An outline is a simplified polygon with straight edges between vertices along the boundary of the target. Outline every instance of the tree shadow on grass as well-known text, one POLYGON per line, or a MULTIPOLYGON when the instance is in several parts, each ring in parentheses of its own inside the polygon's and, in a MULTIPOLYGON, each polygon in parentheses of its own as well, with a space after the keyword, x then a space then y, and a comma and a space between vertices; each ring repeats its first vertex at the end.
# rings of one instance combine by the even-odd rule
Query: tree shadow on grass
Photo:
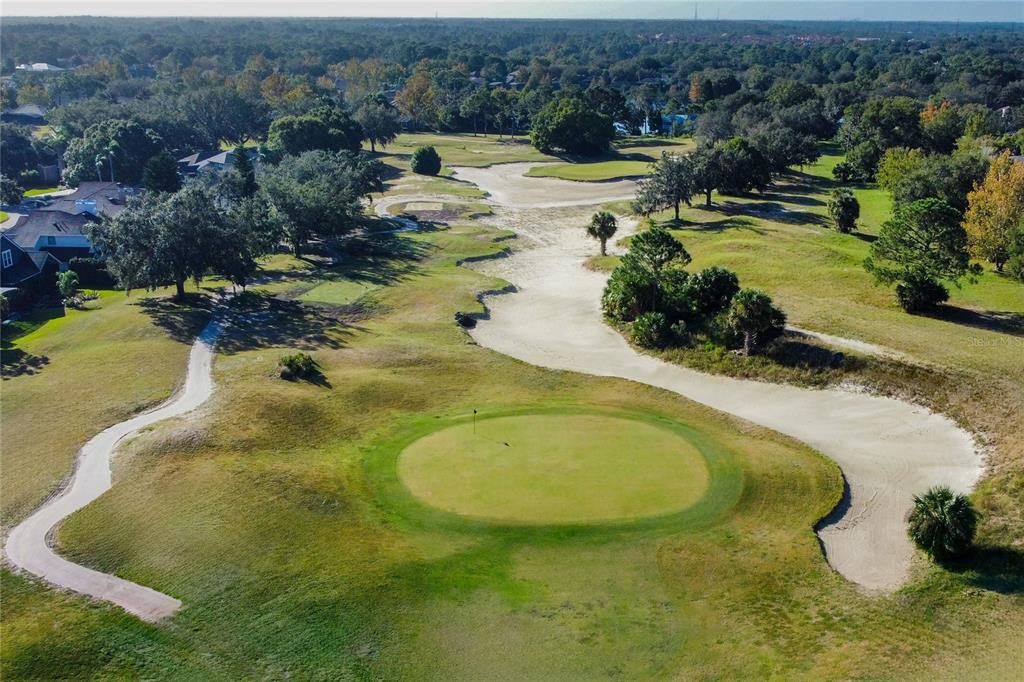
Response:
POLYGON ((34 375, 40 373, 49 363, 49 357, 44 355, 38 357, 19 348, 9 346, 7 341, 4 341, 3 346, 0 350, 0 372, 4 381, 17 376, 34 375))
POLYGON ((223 329, 217 343, 218 349, 224 353, 231 354, 255 349, 276 347, 309 350, 325 347, 334 349, 343 347, 346 339, 357 328, 341 312, 319 306, 305 305, 297 301, 280 299, 265 293, 249 291, 229 301, 223 329))
POLYGON ((706 221, 669 220, 663 223, 667 228, 685 231, 720 232, 734 229, 752 232, 758 235, 763 235, 767 233, 764 229, 757 227, 751 219, 743 216, 736 216, 706 221))
POLYGON ((338 244, 340 263, 329 273, 323 273, 325 278, 337 277, 379 285, 388 285, 401 280, 410 275, 416 269, 418 262, 425 258, 431 247, 424 243, 404 237, 401 233, 377 230, 351 236, 338 244))
POLYGON ((792 186, 780 187, 778 192, 767 192, 760 197, 766 200, 792 204, 803 206, 824 206, 825 202, 818 198, 810 195, 814 190, 810 188, 799 188, 792 186))
POLYGON ((189 294, 182 300, 166 297, 154 297, 144 298, 132 304, 139 307, 150 317, 154 324, 161 328, 175 341, 191 344, 209 320, 213 309, 213 302, 209 296, 202 294, 189 294))
POLYGON ((943 564, 944 568, 964 577, 974 586, 1002 594, 1024 594, 1024 552, 1013 548, 978 546, 969 555, 961 559, 948 561, 943 564))
POLYGON ((731 201, 721 201, 709 209, 704 210, 718 211, 730 215, 745 215, 787 224, 822 225, 827 224, 824 216, 807 211, 790 210, 780 203, 773 201, 753 201, 744 203, 731 201))
POLYGON ((1024 337, 1024 314, 1008 311, 996 311, 976 310, 945 304, 926 314, 926 316, 945 321, 976 328, 1020 337, 1024 337))

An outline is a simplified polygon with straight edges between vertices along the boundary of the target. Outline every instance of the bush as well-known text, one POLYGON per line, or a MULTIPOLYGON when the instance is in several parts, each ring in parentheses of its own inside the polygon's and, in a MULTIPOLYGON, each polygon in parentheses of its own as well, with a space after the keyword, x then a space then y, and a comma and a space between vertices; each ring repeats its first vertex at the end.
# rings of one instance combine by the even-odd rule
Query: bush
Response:
POLYGON ((735 273, 719 266, 712 266, 694 274, 688 281, 687 292, 691 308, 690 315, 703 321, 712 318, 721 312, 727 310, 733 298, 740 289, 738 278, 735 273))
POLYGON ((68 263, 70 269, 77 273, 81 287, 107 289, 115 287, 115 281, 107 270, 105 261, 95 258, 71 258, 68 263))
POLYGON ((896 282, 895 293, 898 304, 907 312, 913 313, 926 311, 949 299, 949 292, 941 283, 926 277, 915 277, 896 282))
POLYGON ((433 146, 423 146, 417 148, 414 152, 411 159, 411 170, 416 174, 435 176, 441 171, 441 159, 437 152, 433 146))
POLYGON ((975 535, 977 524, 977 514, 967 496, 953 493, 951 489, 945 486, 938 486, 930 489, 922 495, 914 496, 914 507, 908 519, 908 533, 913 542, 933 558, 940 561, 962 555, 970 549, 975 535))
POLYGON ((79 283, 78 275, 72 270, 57 273, 57 287, 60 295, 66 301, 73 298, 78 291, 79 283))
POLYGON ((632 329, 632 338, 635 343, 646 348, 661 348, 668 344, 672 331, 668 318, 660 312, 648 312, 639 316, 633 324, 632 329))
POLYGON ((292 381, 303 379, 310 379, 320 376, 320 371, 319 366, 313 358, 307 353, 295 353, 297 354, 283 356, 279 363, 280 378, 292 381))
POLYGON ((622 262, 611 274, 602 296, 602 308, 608 317, 621 321, 632 321, 644 313, 652 311, 658 286, 657 277, 635 263, 634 259, 629 259, 627 255, 622 262))

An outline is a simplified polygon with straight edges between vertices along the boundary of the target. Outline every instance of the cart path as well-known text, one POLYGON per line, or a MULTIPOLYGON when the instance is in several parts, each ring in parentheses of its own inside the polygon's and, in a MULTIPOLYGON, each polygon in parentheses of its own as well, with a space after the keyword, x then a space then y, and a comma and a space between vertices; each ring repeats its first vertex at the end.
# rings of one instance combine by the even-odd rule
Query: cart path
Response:
POLYGON ((63 520, 99 497, 112 487, 111 461, 118 444, 141 429, 166 419, 183 415, 200 407, 213 393, 212 364, 215 343, 223 322, 216 315, 202 331, 191 348, 184 385, 178 393, 159 407, 112 426, 93 437, 80 450, 71 479, 61 492, 52 497, 9 533, 4 553, 11 564, 58 587, 111 602, 146 621, 155 622, 173 615, 182 605, 178 599, 141 585, 73 563, 57 555, 51 546, 53 529, 63 520))

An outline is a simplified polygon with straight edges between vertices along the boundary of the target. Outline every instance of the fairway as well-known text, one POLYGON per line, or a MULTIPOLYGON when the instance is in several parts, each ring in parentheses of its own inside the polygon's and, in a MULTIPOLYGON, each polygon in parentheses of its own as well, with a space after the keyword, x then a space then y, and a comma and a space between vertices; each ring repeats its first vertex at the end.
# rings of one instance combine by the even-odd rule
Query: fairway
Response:
POLYGON ((427 504, 459 515, 504 522, 539 524, 589 523, 628 520, 682 511, 697 502, 709 487, 709 473, 700 450, 674 431, 632 419, 593 415, 526 415, 482 419, 445 428, 415 441, 404 450, 398 460, 398 476, 415 497, 427 504))

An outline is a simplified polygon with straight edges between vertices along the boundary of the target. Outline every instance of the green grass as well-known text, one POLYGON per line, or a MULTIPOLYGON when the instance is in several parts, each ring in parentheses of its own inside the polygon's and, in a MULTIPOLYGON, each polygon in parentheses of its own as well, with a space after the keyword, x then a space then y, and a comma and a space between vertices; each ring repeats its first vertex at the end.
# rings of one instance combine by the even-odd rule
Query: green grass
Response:
POLYGON ((54 186, 54 187, 39 188, 31 189, 25 191, 24 196, 29 197, 33 197, 45 195, 52 193, 59 190, 59 187, 54 186))
POLYGON ((455 514, 497 522, 538 524, 597 523, 640 518, 678 512, 696 503, 708 488, 708 471, 700 451, 675 431, 610 414, 527 414, 469 419, 419 437, 400 453, 397 464, 399 480, 422 502, 455 514))
POLYGON ((497 163, 554 160, 554 158, 543 154, 535 149, 529 142, 529 137, 518 136, 513 140, 506 135, 500 139, 495 135, 448 134, 416 133, 402 134, 382 151, 401 160, 407 169, 408 160, 417 147, 430 145, 435 147, 444 164, 448 166, 485 166, 497 163))
POLYGON ((7 221, 10 217, 10 216, 7 212, 1 211, 0 212, 0 222, 2 222, 7 221))
MULTIPOLYGON (((447 230, 394 236, 387 257, 357 259, 360 270, 302 275, 287 257, 275 257, 274 268, 295 277, 256 288, 277 298, 247 297, 256 315, 228 327, 215 361, 215 397, 191 417, 160 424, 126 444, 114 463, 114 489, 63 523, 56 541, 68 557, 182 598, 184 610, 162 626, 147 625, 111 607, 53 590, 3 570, 0 672, 5 679, 560 679, 1012 679, 1022 663, 1018 638, 1024 623, 1017 555, 989 550, 961 571, 917 565, 910 585, 892 596, 867 596, 829 569, 811 528, 843 494, 838 468, 799 443, 641 384, 531 367, 477 346, 452 322, 454 311, 483 312, 476 292, 504 284, 455 265, 462 258, 498 253, 500 233, 472 221, 447 230), (620 527, 521 527, 475 522, 423 505, 402 486, 394 463, 410 442, 472 413, 491 414, 527 407, 531 411, 628 413, 690 430, 684 436, 704 452, 721 447, 731 474, 712 474, 701 523, 674 524, 654 518, 620 527), (370 278, 378 284, 371 309, 294 301, 325 282, 370 278), (323 385, 282 381, 274 371, 281 354, 299 349, 313 353, 325 373, 323 385)), ((50 357, 42 371, 3 382, 4 502, 34 485, 17 470, 37 457, 59 459, 55 475, 64 475, 81 440, 140 403, 138 382, 150 384, 150 401, 167 396, 183 368, 186 347, 136 309, 103 299, 101 308, 50 321, 14 342, 50 357), (81 413, 103 405, 112 407, 84 427, 81 413)), ((896 314, 884 293, 856 274, 863 242, 816 227, 710 212, 707 226, 679 232, 698 263, 734 262, 747 283, 775 284, 797 320, 831 319, 832 331, 866 329, 892 341, 939 352, 967 354, 984 332, 946 332, 951 323, 896 314)), ((984 399, 977 383, 968 383, 960 399, 984 399)), ((983 367, 988 346, 975 344, 975 362, 983 367)), ((985 281, 978 297, 999 297, 985 281)), ((995 491, 1013 500, 1012 487, 995 491)))
POLYGON ((684 140, 653 138, 629 138, 616 143, 613 150, 602 160, 579 159, 569 163, 561 163, 531 168, 525 175, 532 177, 553 177, 575 181, 606 181, 625 178, 644 176, 649 172, 650 164, 659 158, 662 152, 682 153, 691 150, 694 145, 692 140, 684 140))
POLYGON ((647 174, 651 162, 644 161, 621 160, 587 163, 568 163, 530 168, 526 175, 532 177, 553 177, 576 181, 605 181, 623 178, 642 176, 647 174))

